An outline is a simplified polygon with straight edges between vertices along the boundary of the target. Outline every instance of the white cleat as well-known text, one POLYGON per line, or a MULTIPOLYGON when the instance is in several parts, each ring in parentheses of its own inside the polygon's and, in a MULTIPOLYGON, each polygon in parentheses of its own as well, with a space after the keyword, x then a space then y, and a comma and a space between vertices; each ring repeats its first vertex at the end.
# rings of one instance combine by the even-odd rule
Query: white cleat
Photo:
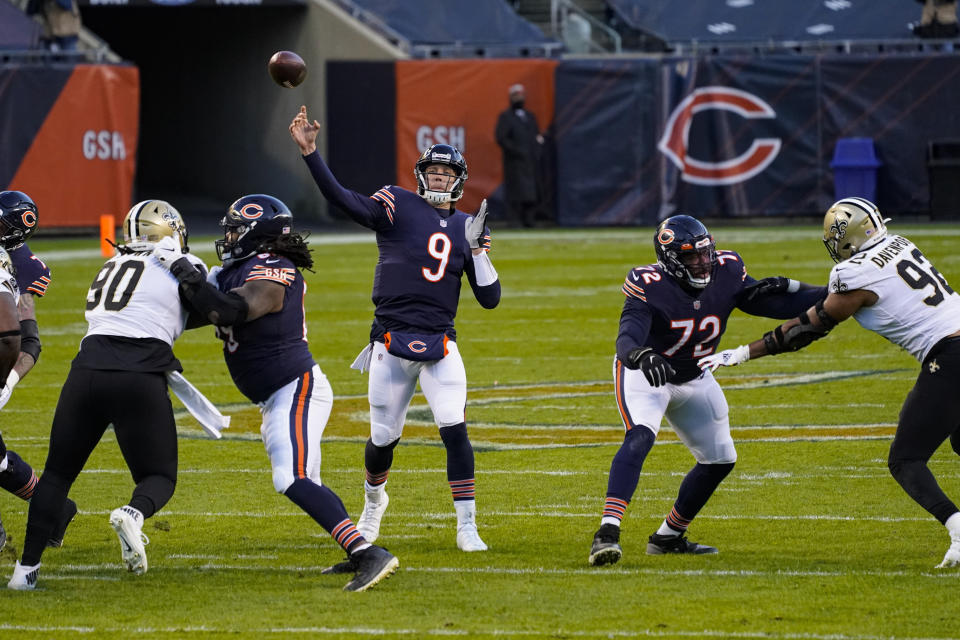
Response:
POLYGON ((487 546, 480 537, 475 523, 472 522, 458 525, 457 534, 457 545, 461 550, 466 552, 483 551, 488 550, 487 546))
POLYGON ((121 546, 123 562, 126 564, 128 571, 141 575, 147 571, 148 565, 144 546, 150 541, 142 531, 142 517, 136 510, 126 507, 121 507, 114 510, 110 516, 110 523, 117 533, 121 546))
POLYGON ((960 565, 960 536, 953 538, 952 536, 952 543, 945 555, 942 561, 936 568, 948 568, 960 565))
POLYGON ((365 499, 363 511, 359 519, 356 524, 357 529, 363 536, 366 541, 372 543, 379 537, 379 531, 382 518, 389 503, 389 497, 385 490, 381 490, 373 492, 365 492, 365 499))
POLYGON ((40 564, 32 566, 22 566, 18 560, 15 566, 13 575, 7 585, 9 589, 16 590, 33 590, 36 586, 40 564))

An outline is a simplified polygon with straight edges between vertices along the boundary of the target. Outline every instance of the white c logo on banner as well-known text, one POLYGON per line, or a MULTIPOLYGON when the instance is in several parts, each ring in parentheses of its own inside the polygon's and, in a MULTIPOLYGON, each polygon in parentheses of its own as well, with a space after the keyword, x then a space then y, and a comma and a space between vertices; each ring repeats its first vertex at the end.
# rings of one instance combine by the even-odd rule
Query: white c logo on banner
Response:
POLYGON ((709 86, 696 89, 675 108, 668 119, 664 133, 657 148, 664 153, 681 172, 682 181, 704 185, 726 185, 742 182, 763 171, 777 156, 782 144, 780 138, 756 138, 744 153, 732 159, 719 162, 707 162, 687 156, 687 147, 690 125, 695 114, 709 109, 721 109, 734 112, 745 118, 776 118, 776 113, 767 103, 754 95, 743 91, 721 86, 709 86))

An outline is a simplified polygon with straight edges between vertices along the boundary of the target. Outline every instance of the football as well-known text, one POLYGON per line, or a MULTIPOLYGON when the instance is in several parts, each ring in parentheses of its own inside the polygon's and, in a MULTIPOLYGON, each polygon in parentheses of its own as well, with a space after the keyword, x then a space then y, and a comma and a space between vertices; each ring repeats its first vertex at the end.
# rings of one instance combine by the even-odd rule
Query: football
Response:
POLYGON ((268 71, 273 80, 279 85, 286 88, 292 88, 301 84, 307 75, 307 68, 305 63, 301 57, 292 51, 277 51, 270 59, 268 63, 268 71))

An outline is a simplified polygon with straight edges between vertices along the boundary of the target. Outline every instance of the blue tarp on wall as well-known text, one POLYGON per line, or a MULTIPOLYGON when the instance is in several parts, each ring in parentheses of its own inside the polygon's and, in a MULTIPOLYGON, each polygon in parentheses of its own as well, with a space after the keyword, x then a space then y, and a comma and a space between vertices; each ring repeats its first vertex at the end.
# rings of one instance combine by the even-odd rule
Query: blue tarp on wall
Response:
POLYGON ((652 33, 669 42, 689 41, 714 42, 788 40, 892 39, 913 37, 908 24, 919 21, 921 6, 909 0, 726 0, 606 0, 617 16, 631 27, 652 33))

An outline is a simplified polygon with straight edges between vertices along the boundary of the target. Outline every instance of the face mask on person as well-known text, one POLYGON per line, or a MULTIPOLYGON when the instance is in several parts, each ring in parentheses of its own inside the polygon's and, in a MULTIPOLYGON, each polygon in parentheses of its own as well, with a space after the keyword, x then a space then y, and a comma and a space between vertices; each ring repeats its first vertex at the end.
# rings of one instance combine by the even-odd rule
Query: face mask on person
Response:
POLYGON ((522 98, 516 98, 511 100, 511 104, 512 108, 517 109, 523 109, 526 101, 522 98))

